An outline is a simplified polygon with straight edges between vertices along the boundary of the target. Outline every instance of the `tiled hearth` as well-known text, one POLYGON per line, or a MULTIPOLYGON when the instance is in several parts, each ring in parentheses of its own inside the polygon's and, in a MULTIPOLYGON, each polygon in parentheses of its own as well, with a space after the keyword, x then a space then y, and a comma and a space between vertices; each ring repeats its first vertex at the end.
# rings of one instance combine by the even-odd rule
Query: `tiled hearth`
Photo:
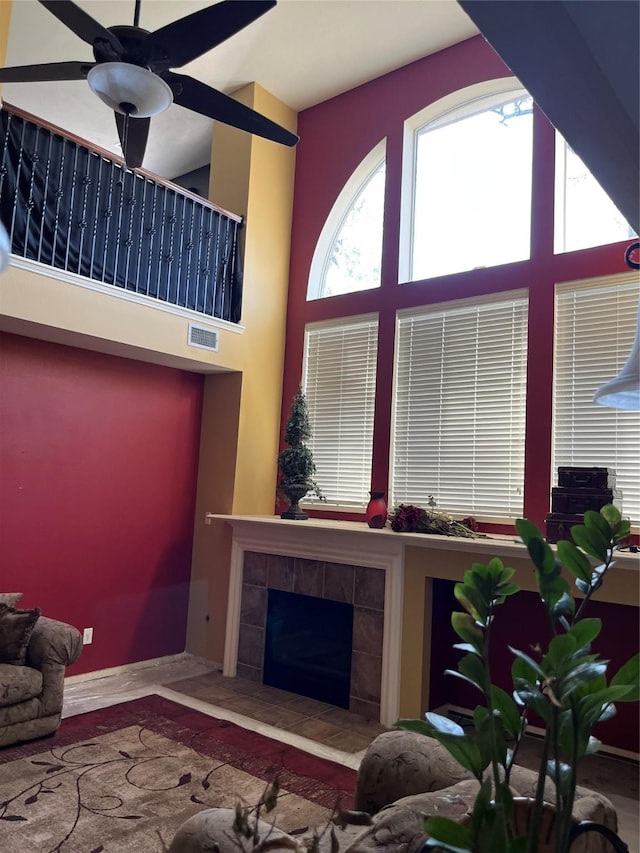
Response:
POLYGON ((382 569, 278 555, 244 551, 238 644, 237 675, 261 683, 263 679, 263 662, 267 612, 268 590, 274 589, 353 605, 353 632, 349 702, 349 710, 377 721, 380 715, 383 636, 384 628, 385 573, 382 569))

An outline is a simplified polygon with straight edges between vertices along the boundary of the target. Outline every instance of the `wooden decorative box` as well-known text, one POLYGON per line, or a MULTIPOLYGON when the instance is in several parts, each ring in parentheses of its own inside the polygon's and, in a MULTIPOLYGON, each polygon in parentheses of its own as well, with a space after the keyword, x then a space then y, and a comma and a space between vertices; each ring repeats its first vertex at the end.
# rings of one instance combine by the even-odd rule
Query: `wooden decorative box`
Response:
POLYGON ((621 510, 621 504, 622 494, 618 490, 606 488, 599 489, 589 488, 576 489, 559 486, 552 488, 551 511, 555 513, 570 515, 583 514, 587 511, 592 510, 597 512, 605 505, 613 503, 621 510))
POLYGON ((615 471, 611 469, 603 467, 558 467, 558 486, 573 489, 580 489, 584 488, 593 489, 613 489, 615 486, 615 471))
POLYGON ((583 523, 583 515, 573 515, 557 513, 552 513, 547 515, 545 519, 546 531, 546 540, 550 543, 555 543, 561 540, 573 541, 570 532, 571 528, 575 525, 583 523))

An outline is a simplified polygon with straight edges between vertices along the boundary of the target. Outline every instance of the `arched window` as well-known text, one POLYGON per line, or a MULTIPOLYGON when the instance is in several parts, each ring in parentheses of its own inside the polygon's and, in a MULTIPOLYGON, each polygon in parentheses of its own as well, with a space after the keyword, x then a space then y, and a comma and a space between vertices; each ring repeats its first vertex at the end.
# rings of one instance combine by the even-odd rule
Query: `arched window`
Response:
POLYGON ((408 121, 405 126, 402 245, 400 281, 407 282, 528 259, 530 252, 531 191, 532 173, 532 100, 513 78, 487 82, 466 88, 431 105, 408 121))
POLYGON ((307 298, 315 299, 380 287, 385 179, 385 140, 371 151, 354 172, 339 195, 326 221, 318 241, 311 266, 307 298))

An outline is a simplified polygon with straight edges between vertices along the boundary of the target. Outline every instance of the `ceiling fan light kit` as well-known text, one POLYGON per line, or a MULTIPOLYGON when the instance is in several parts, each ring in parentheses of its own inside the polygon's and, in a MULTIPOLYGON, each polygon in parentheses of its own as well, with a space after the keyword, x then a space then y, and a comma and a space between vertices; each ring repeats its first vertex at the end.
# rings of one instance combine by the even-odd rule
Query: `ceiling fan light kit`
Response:
POLYGON ((141 167, 149 131, 149 119, 167 109, 173 103, 212 119, 287 146, 295 146, 298 136, 229 96, 189 76, 174 74, 171 69, 185 65, 229 38, 275 6, 277 0, 223 0, 171 23, 151 33, 138 26, 141 0, 135 2, 134 26, 117 26, 105 28, 71 0, 38 0, 44 7, 92 48, 96 63, 64 62, 0 69, 0 82, 24 82, 78 80, 86 79, 92 91, 114 111, 125 163, 130 168, 141 167))
POLYGON ((149 118, 164 112, 173 103, 173 94, 168 84, 157 75, 145 68, 123 62, 105 62, 92 67, 88 73, 87 81, 92 91, 108 106, 116 112, 136 118, 149 118))

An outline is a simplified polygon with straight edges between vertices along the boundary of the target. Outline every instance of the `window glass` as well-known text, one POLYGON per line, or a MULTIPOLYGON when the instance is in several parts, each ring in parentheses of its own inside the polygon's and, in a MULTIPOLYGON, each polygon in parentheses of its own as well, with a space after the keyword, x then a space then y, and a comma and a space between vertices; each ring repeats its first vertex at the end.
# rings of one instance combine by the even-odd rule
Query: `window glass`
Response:
POLYGON ((556 132, 554 231, 554 252, 560 253, 592 247, 633 238, 635 234, 602 187, 560 134, 556 132))
POLYGON ((558 287, 556 297, 555 353, 554 362, 554 412, 552 482, 557 484, 557 466, 607 467, 616 472, 616 488, 619 493, 614 502, 635 525, 640 521, 640 412, 603 407, 592 400, 598 386, 618 375, 632 349, 638 314, 639 291, 637 278, 633 273, 613 278, 558 287))
POLYGON ((308 292, 308 299, 328 297, 380 287, 386 162, 384 158, 384 143, 380 143, 365 159, 355 171, 340 194, 326 222, 317 245, 311 267, 308 292))
POLYGON ((376 315, 336 322, 311 324, 306 328, 303 383, 308 406, 312 436, 308 443, 317 469, 315 478, 329 505, 350 508, 364 508, 368 502, 371 474, 376 375, 378 320, 376 315))
POLYGON ((531 187, 532 171, 532 99, 524 93, 506 95, 502 93, 478 100, 452 111, 417 130, 415 142, 415 167, 410 279, 416 280, 527 259, 530 254, 531 187))
POLYGON ((394 410, 392 473, 392 502, 426 505, 430 494, 434 496, 440 509, 489 520, 512 519, 522 515, 523 501, 527 330, 527 300, 523 292, 500 297, 451 303, 402 314, 398 317, 394 410))

